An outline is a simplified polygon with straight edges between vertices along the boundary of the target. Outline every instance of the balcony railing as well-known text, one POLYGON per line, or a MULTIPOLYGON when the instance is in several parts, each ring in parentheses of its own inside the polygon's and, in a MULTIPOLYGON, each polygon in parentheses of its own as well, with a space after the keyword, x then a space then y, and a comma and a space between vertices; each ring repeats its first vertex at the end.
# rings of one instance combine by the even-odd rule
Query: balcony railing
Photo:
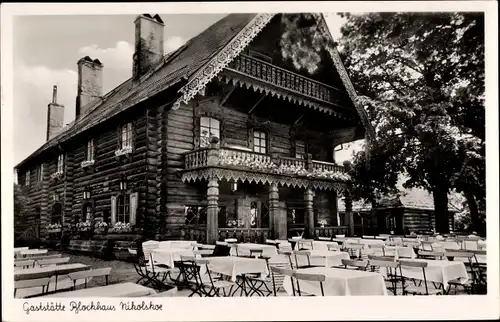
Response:
POLYGON ((295 73, 266 62, 243 54, 241 54, 234 59, 226 68, 226 69, 242 73, 278 87, 300 94, 307 97, 329 103, 336 103, 335 98, 340 90, 325 84, 295 73))
POLYGON ((302 159, 278 156, 273 156, 230 148, 223 148, 212 147, 195 150, 185 154, 185 170, 193 170, 208 167, 219 167, 274 174, 281 175, 287 175, 317 179, 327 179, 337 181, 349 181, 350 179, 343 166, 331 163, 306 159, 302 159))
POLYGON ((336 236, 337 235, 348 235, 349 231, 348 226, 333 226, 329 227, 315 227, 314 232, 315 230, 315 237, 327 237, 331 238, 336 236))
POLYGON ((241 243, 259 243, 263 244, 269 237, 269 228, 218 228, 218 239, 223 241, 225 239, 233 238, 237 239, 241 243))

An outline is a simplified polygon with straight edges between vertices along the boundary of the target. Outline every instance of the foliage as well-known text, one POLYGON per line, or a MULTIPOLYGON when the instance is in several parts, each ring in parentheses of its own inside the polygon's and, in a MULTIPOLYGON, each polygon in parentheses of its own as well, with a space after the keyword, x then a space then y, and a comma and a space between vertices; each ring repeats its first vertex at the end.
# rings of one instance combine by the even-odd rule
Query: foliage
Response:
POLYGON ((321 53, 324 49, 333 47, 335 44, 328 34, 324 33, 321 27, 321 14, 315 13, 302 13, 300 14, 285 14, 281 15, 281 21, 284 31, 280 40, 281 54, 285 61, 290 61, 296 69, 305 73, 314 74, 319 68, 323 62, 321 53))
POLYGON ((14 184, 14 214, 17 216, 22 216, 25 212, 29 204, 31 204, 31 200, 28 195, 28 191, 27 191, 26 187, 22 186, 18 184, 14 184))
POLYGON ((366 153, 357 155, 353 168, 354 181, 359 180, 358 194, 370 200, 379 191, 390 190, 394 185, 394 173, 404 173, 409 177, 404 187, 422 187, 433 193, 437 216, 436 223, 438 231, 446 232, 448 228, 445 214, 448 202, 447 195, 453 187, 462 192, 470 189, 474 191, 474 197, 469 201, 484 200, 484 18, 482 14, 470 13, 442 13, 438 14, 404 13, 372 13, 361 15, 343 15, 347 20, 342 29, 342 38, 340 42, 348 71, 376 130, 377 142, 367 148, 370 158, 366 158, 366 153))

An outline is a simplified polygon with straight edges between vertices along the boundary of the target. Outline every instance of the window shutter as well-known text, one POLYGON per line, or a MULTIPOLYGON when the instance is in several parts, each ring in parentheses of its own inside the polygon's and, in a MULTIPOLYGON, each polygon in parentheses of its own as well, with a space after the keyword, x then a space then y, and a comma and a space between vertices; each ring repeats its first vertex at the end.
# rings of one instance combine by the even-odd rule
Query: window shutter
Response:
POLYGON ((116 196, 112 196, 111 199, 111 223, 113 226, 116 222, 117 210, 117 200, 116 196))
POLYGON ((131 225, 135 225, 136 223, 136 217, 138 205, 138 192, 137 192, 130 194, 130 204, 129 202, 130 210, 130 223, 131 225))

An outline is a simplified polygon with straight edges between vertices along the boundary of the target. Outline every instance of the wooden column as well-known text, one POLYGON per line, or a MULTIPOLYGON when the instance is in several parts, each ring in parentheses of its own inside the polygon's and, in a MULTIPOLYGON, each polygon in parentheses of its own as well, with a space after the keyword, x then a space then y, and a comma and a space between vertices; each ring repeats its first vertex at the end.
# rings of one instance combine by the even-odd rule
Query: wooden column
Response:
POLYGON ((218 208, 219 186, 218 181, 216 177, 211 177, 208 182, 207 199, 208 203, 207 208, 207 215, 206 236, 206 240, 207 244, 215 244, 218 238, 218 208))
POLYGON ((273 183, 270 185, 269 192, 269 220, 270 218, 269 226, 271 233, 272 238, 277 239, 286 239, 287 232, 286 211, 283 217, 283 207, 280 207, 279 198, 279 193, 277 185, 273 183))
POLYGON ((352 209, 352 201, 351 197, 350 192, 349 190, 346 190, 345 195, 345 223, 348 227, 348 231, 350 236, 354 236, 354 221, 352 209))
POLYGON ((312 190, 313 189, 307 188, 304 194, 305 208, 304 216, 305 222, 305 233, 307 238, 313 238, 314 236, 314 217, 313 200, 314 194, 312 190))

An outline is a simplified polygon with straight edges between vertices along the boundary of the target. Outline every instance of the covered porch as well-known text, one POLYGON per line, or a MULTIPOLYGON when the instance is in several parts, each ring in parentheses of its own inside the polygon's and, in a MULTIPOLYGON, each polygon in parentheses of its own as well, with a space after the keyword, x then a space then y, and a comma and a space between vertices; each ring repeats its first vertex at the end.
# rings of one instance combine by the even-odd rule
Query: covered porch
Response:
POLYGON ((253 152, 220 147, 214 143, 209 147, 189 152, 185 156, 185 170, 181 172, 182 182, 205 186, 206 192, 206 203, 194 210, 186 208, 186 218, 199 218, 193 221, 188 220, 182 229, 183 238, 212 244, 216 241, 228 238, 235 238, 243 242, 263 242, 267 239, 285 239, 299 235, 309 238, 320 237, 330 237, 336 235, 354 235, 354 225, 352 211, 346 212, 341 221, 346 224, 341 226, 337 216, 337 198, 343 195, 348 205, 352 204, 349 193, 350 179, 343 167, 332 163, 313 161, 309 155, 304 159, 265 155, 253 152))

